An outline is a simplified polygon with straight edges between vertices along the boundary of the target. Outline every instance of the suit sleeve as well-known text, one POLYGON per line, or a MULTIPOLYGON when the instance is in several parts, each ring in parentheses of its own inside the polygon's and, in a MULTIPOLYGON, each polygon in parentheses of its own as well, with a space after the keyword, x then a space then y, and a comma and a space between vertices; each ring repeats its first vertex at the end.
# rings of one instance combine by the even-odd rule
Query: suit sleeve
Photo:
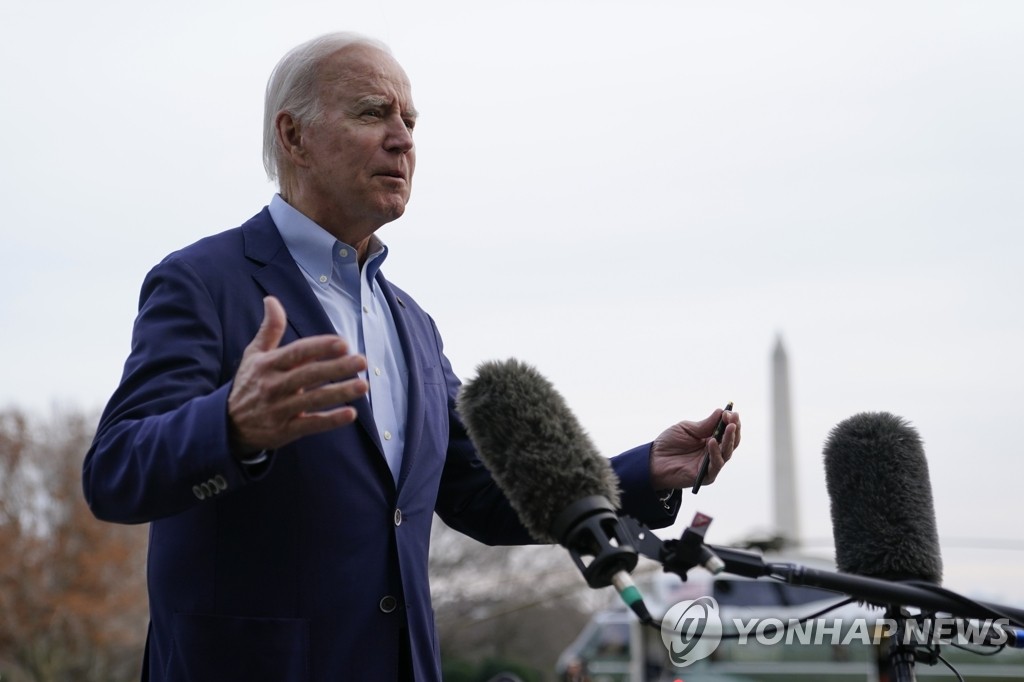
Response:
POLYGON ((206 285, 188 264, 172 256, 151 271, 143 284, 130 352, 120 384, 105 409, 83 467, 83 488, 88 505, 99 519, 127 523, 140 523, 179 513, 244 483, 253 474, 231 457, 228 435, 227 400, 233 368, 225 368, 225 348, 222 324, 206 285))
MULTIPOLYGON (((454 405, 460 384, 443 352, 442 363, 448 389, 448 402, 450 442, 439 492, 436 510, 446 524, 486 544, 527 544, 535 542, 520 522, 516 513, 479 458, 454 405)), ((649 460, 651 443, 647 443, 611 459, 611 466, 620 480, 622 512, 635 518, 651 528, 663 528, 675 522, 681 496, 677 491, 665 499, 651 485, 649 460)), ((441 343, 439 335, 437 341, 440 349, 441 343)), ((566 505, 574 500, 566 499, 566 505)))

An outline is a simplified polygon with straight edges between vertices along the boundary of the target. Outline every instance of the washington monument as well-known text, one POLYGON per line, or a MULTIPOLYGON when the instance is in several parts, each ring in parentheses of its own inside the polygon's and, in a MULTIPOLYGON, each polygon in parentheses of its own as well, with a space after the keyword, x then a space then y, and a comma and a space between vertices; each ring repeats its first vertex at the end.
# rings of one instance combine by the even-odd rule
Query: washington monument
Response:
POLYGON ((788 370, 788 359, 780 335, 772 353, 772 403, 773 419, 772 424, 773 444, 772 459, 774 470, 773 482, 774 490, 774 518, 776 534, 790 547, 799 546, 799 536, 797 490, 791 407, 788 370))

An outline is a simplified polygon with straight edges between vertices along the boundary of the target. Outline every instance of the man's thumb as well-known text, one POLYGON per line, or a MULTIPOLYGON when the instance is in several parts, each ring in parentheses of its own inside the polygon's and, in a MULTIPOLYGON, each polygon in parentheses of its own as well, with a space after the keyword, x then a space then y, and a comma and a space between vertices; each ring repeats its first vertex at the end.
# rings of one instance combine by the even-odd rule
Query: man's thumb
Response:
POLYGON ((268 351, 277 348, 283 336, 287 321, 285 310, 280 302, 273 296, 268 296, 263 299, 264 307, 264 318, 251 344, 257 351, 268 351))

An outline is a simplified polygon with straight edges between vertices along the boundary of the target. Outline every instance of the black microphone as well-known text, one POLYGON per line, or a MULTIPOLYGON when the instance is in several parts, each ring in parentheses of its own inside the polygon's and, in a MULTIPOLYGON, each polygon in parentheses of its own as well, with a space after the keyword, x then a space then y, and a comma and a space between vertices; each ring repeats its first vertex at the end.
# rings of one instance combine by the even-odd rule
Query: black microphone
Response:
POLYGON ((556 542, 566 547, 591 588, 614 585, 623 599, 645 623, 653 621, 629 573, 636 565, 639 557, 615 511, 619 503, 618 480, 607 459, 601 457, 557 390, 533 367, 514 360, 486 362, 479 367, 477 377, 461 387, 456 406, 479 455, 531 535, 540 542, 556 542))
POLYGON ((838 424, 830 433, 824 449, 825 474, 830 504, 837 567, 841 572, 888 580, 917 580, 940 584, 942 575, 942 565, 928 468, 919 434, 905 419, 884 412, 858 414, 838 424))
MULTIPOLYGON (((837 566, 840 572, 884 581, 923 581, 937 585, 941 580, 942 569, 928 469, 920 436, 906 421, 888 412, 858 414, 838 424, 829 436, 824 449, 826 480, 830 503, 837 566)), ((914 680, 913 669, 919 654, 906 638, 908 613, 900 602, 872 602, 887 609, 887 614, 898 619, 897 632, 890 637, 888 659, 884 670, 896 680, 914 680)))

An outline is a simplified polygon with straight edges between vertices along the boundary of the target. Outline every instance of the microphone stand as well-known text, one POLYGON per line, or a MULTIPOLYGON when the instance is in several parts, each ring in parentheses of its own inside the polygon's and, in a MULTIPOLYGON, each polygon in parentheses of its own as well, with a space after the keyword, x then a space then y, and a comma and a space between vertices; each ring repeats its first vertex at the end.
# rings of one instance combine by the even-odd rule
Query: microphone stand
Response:
MULTIPOLYGON (((678 540, 662 540, 644 525, 628 516, 620 516, 619 521, 637 552, 662 564, 664 571, 676 574, 685 582, 689 570, 700 565, 714 574, 724 572, 749 578, 770 578, 790 584, 814 587, 842 594, 860 601, 886 608, 886 617, 897 623, 896 632, 889 637, 889 655, 896 682, 913 682, 916 651, 906 638, 907 622, 911 617, 904 607, 914 607, 931 614, 948 614, 955 618, 987 620, 1004 619, 1011 626, 1024 628, 1024 610, 1007 606, 972 600, 936 585, 919 581, 889 581, 863 576, 816 569, 793 563, 766 563, 761 555, 750 551, 706 544, 704 538, 712 518, 697 512, 693 521, 678 540)), ((1016 642, 1017 633, 1006 631, 1007 637, 1016 642)), ((924 660, 932 665, 937 660, 924 660)))
POLYGON ((915 665, 915 649, 907 641, 905 636, 907 620, 909 613, 897 605, 888 605, 886 612, 886 618, 891 619, 897 624, 895 632, 889 636, 888 648, 889 652, 889 665, 893 675, 891 679, 895 682, 916 682, 915 665))

